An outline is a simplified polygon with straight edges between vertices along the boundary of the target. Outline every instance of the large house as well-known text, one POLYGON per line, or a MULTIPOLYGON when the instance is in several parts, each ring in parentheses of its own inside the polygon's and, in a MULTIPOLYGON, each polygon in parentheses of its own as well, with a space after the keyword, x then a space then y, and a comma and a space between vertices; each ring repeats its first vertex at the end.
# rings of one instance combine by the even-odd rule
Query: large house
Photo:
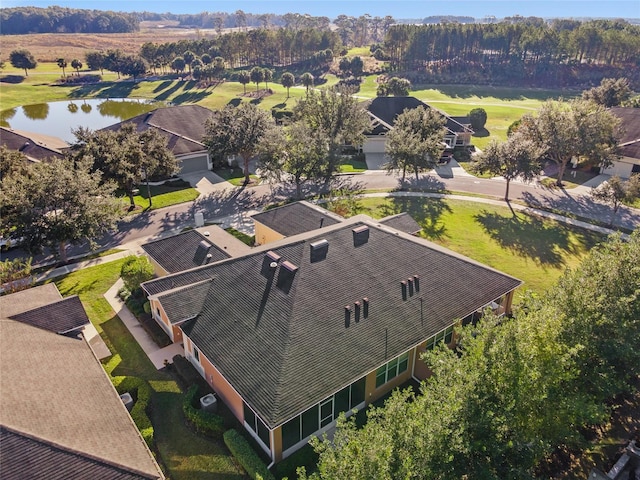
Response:
POLYGON ((609 110, 621 120, 624 133, 618 146, 621 158, 615 161, 612 166, 602 169, 602 173, 610 175, 616 175, 624 178, 628 178, 633 174, 640 173, 640 109, 628 107, 614 107, 609 110))
MULTIPOLYGON (((416 98, 408 96, 406 97, 378 97, 363 103, 371 120, 371 128, 365 133, 366 139, 362 149, 368 160, 374 160, 370 163, 377 163, 373 158, 385 156, 386 134, 393 128, 397 116, 407 110, 411 110, 421 106, 428 108, 434 108, 416 98)), ((445 131, 444 141, 449 148, 464 146, 470 146, 473 132, 469 123, 461 117, 451 117, 438 110, 445 119, 445 131)), ((378 159, 377 164, 385 163, 378 159)))
POLYGON ((419 355, 439 342, 452 343, 454 325, 489 306, 502 314, 510 311, 513 295, 521 281, 427 241, 387 226, 362 214, 343 221, 322 223, 322 227, 276 239, 243 255, 144 282, 155 319, 170 331, 181 331, 172 339, 183 343, 186 356, 275 463, 305 445, 310 437, 333 428, 340 413, 362 408, 411 378, 422 380, 430 374, 419 355))
POLYGON ((128 413, 125 406, 89 344, 83 331, 90 322, 77 295, 63 299, 53 283, 0 297, 0 417, 0 477, 4 480, 41 479, 110 479, 127 480, 160 479, 164 476, 128 413))
POLYGON ((159 108, 105 128, 104 130, 118 130, 123 124, 132 123, 136 126, 138 132, 154 129, 167 137, 169 149, 179 161, 180 173, 185 173, 208 170, 212 170, 212 162, 206 146, 202 143, 205 133, 205 122, 212 115, 212 111, 199 105, 182 105, 159 108))

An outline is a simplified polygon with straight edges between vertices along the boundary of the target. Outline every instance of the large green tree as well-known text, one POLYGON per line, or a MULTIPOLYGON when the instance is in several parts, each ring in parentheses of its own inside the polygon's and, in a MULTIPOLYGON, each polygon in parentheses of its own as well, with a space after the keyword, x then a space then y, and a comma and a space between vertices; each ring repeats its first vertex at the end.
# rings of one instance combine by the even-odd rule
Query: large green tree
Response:
POLYGON ((252 68, 250 72, 250 77, 252 82, 256 84, 256 91, 257 93, 259 89, 259 85, 263 80, 264 82, 264 71, 262 68, 256 66, 256 67, 252 68))
POLYGON ((299 100, 293 110, 293 118, 302 122, 312 131, 327 139, 328 148, 326 165, 323 174, 327 183, 332 177, 338 171, 341 159, 339 154, 343 146, 348 145, 359 146, 365 141, 364 132, 370 125, 369 117, 356 98, 352 96, 352 91, 346 88, 337 87, 332 89, 317 91, 310 91, 305 98, 299 100))
POLYGON ((599 86, 583 91, 582 96, 583 99, 592 101, 606 107, 611 107, 620 105, 631 97, 632 91, 630 87, 629 80, 625 78, 613 79, 615 78, 603 78, 599 86))
POLYGON ((1 230, 11 230, 14 237, 21 238, 21 245, 31 253, 39 253, 46 247, 56 253, 63 262, 67 261, 66 248, 68 244, 79 244, 87 241, 93 244, 94 240, 110 229, 119 215, 121 204, 112 196, 116 185, 110 181, 104 182, 99 171, 91 172, 91 160, 87 158, 76 161, 69 159, 55 159, 30 165, 25 173, 8 175, 2 180, 0 192, 1 230))
MULTIPOLYGON (((167 146, 167 138, 156 130, 150 129, 138 133, 134 124, 125 122, 119 130, 102 130, 93 132, 87 129, 81 128, 74 131, 77 141, 72 147, 72 155, 76 158, 90 157, 93 161, 93 169, 101 171, 106 179, 113 180, 128 195, 131 208, 135 207, 133 192, 134 188, 146 179, 152 176, 170 176, 177 172, 178 168, 177 160, 167 146)), ((150 207, 152 202, 149 191, 150 207)))
POLYGON ((626 202, 631 203, 640 196, 640 174, 634 174, 627 180, 623 180, 618 176, 614 176, 591 190, 591 197, 596 200, 607 204, 612 207, 612 213, 610 225, 613 225, 614 220, 621 205, 626 202))
POLYGON ((385 151, 390 160, 387 166, 387 171, 401 171, 403 183, 407 170, 413 170, 418 182, 420 173, 435 167, 444 147, 444 117, 433 109, 420 106, 413 109, 407 109, 396 118, 393 128, 387 135, 385 151))
POLYGON ((37 68, 37 62, 33 56, 28 50, 22 49, 11 51, 10 56, 10 62, 13 67, 25 70, 25 76, 28 76, 28 70, 37 68))
POLYGON ((511 135, 505 142, 492 141, 484 151, 475 157, 474 170, 479 173, 487 172, 494 176, 500 176, 506 180, 505 200, 509 201, 509 192, 510 182, 516 178, 520 178, 528 182, 532 181, 541 171, 540 152, 533 142, 525 138, 520 134, 511 135))
POLYGON ((223 109, 216 112, 208 119, 205 125, 205 136, 203 141, 212 156, 219 159, 224 159, 235 154, 243 159, 243 167, 246 183, 250 182, 249 162, 260 150, 262 143, 267 140, 275 126, 275 122, 270 114, 251 103, 242 103, 239 107, 228 105, 223 109))
POLYGON ((284 72, 281 77, 281 83, 287 90, 287 98, 289 98, 289 91, 291 87, 295 84, 295 78, 293 74, 289 72, 284 72))
POLYGON ((620 135, 620 120, 602 106, 579 100, 573 100, 568 102, 546 101, 535 115, 524 115, 517 131, 530 140, 542 150, 544 156, 556 164, 558 168, 557 185, 562 187, 562 179, 568 163, 574 158, 588 165, 608 167, 616 157, 616 148, 620 135))

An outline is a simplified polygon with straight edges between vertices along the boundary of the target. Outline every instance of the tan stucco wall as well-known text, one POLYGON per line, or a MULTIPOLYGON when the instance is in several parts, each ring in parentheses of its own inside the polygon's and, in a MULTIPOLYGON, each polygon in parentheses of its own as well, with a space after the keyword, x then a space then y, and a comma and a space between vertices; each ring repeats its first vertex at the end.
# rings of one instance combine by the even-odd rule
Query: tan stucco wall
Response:
POLYGON ((631 176, 634 165, 640 165, 640 159, 636 159, 628 157, 623 157, 613 163, 613 165, 605 169, 602 169, 601 173, 613 176, 616 175, 622 178, 628 178, 631 176))
POLYGON ((152 313, 152 316, 156 321, 163 329, 169 336, 174 343, 179 343, 182 337, 180 331, 180 340, 176 340, 175 331, 175 327, 170 324, 169 320, 160 303, 156 300, 150 300, 150 304, 152 313), (157 316, 158 309, 160 313, 161 321, 158 321, 157 316))
POLYGON ((154 272, 157 277, 161 277, 165 276, 169 273, 168 272, 160 266, 158 262, 157 262, 151 257, 147 255, 147 257, 152 265, 154 270, 154 272))
POLYGON ((256 245, 262 245, 279 240, 285 238, 285 236, 272 229, 267 227, 259 222, 254 220, 254 225, 255 241, 256 245))
POLYGON ((282 454, 283 450, 282 445, 282 435, 281 426, 276 428, 273 432, 273 439, 272 450, 274 454, 274 462, 278 462, 282 460, 282 454))
POLYGON ((397 387, 411 378, 412 365, 414 356, 414 352, 413 350, 409 352, 408 365, 407 370, 388 382, 376 389, 375 385, 376 383, 376 370, 374 370, 368 374, 367 374, 365 382, 365 403, 368 404, 373 402, 387 393, 397 387))
MULTIPOLYGON (((229 383, 199 349, 200 364, 203 368, 204 372, 203 376, 205 379, 241 423, 244 423, 243 403, 242 399, 229 383)), ((183 334, 186 346, 191 353, 193 344, 188 336, 183 334)))

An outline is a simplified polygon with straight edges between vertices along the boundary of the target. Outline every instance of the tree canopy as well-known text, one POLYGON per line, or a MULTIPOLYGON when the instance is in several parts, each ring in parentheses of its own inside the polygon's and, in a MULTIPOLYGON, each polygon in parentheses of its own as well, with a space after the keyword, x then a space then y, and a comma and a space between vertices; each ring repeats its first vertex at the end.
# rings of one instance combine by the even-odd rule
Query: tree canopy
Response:
POLYGON ((289 91, 291 87, 295 84, 295 78, 293 74, 289 72, 284 72, 281 77, 281 82, 283 86, 287 89, 287 98, 289 98, 289 91))
POLYGON ((634 174, 627 180, 623 180, 618 176, 614 176, 591 190, 591 197, 595 200, 611 205, 612 209, 612 214, 610 224, 611 226, 621 205, 625 202, 631 202, 640 197, 640 174, 634 174))
POLYGON ((12 66, 16 68, 23 69, 25 73, 25 76, 28 76, 28 70, 37 68, 37 62, 31 53, 28 50, 20 49, 19 50, 15 50, 10 53, 10 62, 12 66))
POLYGON ((50 248, 63 261, 67 260, 66 247, 69 243, 78 244, 88 241, 90 244, 112 227, 120 212, 120 202, 112 196, 116 185, 110 181, 104 182, 100 172, 90 172, 91 160, 51 159, 50 161, 31 164, 24 173, 11 174, 2 179, 0 196, 2 231, 11 230, 14 237, 22 239, 20 243, 29 253, 39 253, 45 248, 50 248))
POLYGON ((557 186, 562 186, 562 179, 568 163, 574 158, 587 165, 608 167, 616 157, 616 149, 620 135, 620 120, 602 106, 580 100, 573 100, 568 102, 546 101, 535 115, 523 115, 518 131, 540 148, 544 156, 558 166, 557 186))
POLYGON ((583 100, 589 100, 606 107, 611 107, 620 105, 631 97, 632 91, 630 87, 629 80, 626 78, 613 79, 615 78, 603 78, 599 86, 583 91, 582 96, 583 100))

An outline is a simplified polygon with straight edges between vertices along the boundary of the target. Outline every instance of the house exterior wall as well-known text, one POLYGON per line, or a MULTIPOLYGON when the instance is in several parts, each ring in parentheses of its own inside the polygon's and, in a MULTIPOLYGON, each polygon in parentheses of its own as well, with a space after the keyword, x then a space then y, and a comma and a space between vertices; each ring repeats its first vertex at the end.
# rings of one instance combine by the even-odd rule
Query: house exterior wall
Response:
POLYGON ((162 277, 168 275, 169 272, 166 270, 156 261, 150 256, 146 255, 150 262, 153 267, 155 275, 158 277, 162 277))
POLYGON ((170 322, 159 301, 155 300, 150 300, 150 304, 152 316, 154 319, 169 336, 174 343, 177 343, 182 340, 182 335, 181 330, 179 336, 180 340, 176 340, 175 329, 179 330, 179 328, 172 325, 170 322))
POLYGON ((415 353, 413 349, 409 353, 408 366, 406 370, 386 383, 377 388, 376 387, 376 369, 366 375, 365 392, 365 401, 367 405, 375 401, 411 378, 412 365, 415 353))
POLYGON ((622 178, 629 178, 633 171, 634 166, 640 166, 640 159, 633 158, 629 157, 622 157, 622 158, 614 162, 612 166, 605 168, 601 169, 601 173, 613 176, 617 175, 622 178))
POLYGON ((242 398, 239 394, 206 357, 200 350, 199 353, 199 361, 194 358, 194 345, 190 338, 183 334, 186 356, 196 368, 207 382, 220 397, 240 422, 244 423, 243 402, 242 398))
POLYGON ((285 238, 285 236, 259 222, 254 220, 255 232, 255 241, 256 245, 262 245, 279 240, 285 238))

